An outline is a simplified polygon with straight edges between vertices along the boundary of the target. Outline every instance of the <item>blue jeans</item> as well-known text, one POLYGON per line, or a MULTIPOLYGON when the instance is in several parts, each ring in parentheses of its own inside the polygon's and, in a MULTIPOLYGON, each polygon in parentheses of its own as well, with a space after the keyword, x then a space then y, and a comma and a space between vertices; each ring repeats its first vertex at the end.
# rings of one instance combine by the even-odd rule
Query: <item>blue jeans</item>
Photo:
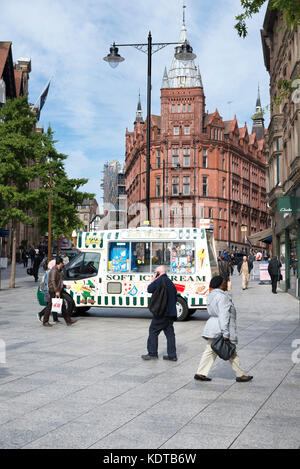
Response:
POLYGON ((147 343, 148 354, 152 356, 158 356, 158 337, 162 330, 166 336, 167 342, 167 352, 169 357, 172 358, 176 357, 176 351, 175 334, 173 325, 174 319, 169 317, 165 317, 161 319, 153 318, 150 325, 149 331, 149 335, 147 343))

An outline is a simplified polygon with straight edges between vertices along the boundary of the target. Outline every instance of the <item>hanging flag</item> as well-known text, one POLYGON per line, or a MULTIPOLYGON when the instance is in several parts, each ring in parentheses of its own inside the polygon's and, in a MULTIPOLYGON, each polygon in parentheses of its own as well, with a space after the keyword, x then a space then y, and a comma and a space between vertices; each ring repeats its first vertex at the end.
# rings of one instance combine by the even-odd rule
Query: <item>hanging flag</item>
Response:
POLYGON ((51 79, 50 79, 44 90, 38 99, 35 105, 34 106, 35 109, 37 109, 37 120, 39 120, 41 111, 45 103, 48 93, 50 85, 51 79))

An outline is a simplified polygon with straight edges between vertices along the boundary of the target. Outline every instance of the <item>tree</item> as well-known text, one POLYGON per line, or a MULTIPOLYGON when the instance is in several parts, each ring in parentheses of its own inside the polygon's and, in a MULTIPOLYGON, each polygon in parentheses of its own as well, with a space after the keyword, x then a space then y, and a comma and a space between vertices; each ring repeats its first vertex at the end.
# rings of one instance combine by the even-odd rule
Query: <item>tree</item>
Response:
POLYGON ((57 151, 55 147, 56 141, 53 140, 53 130, 49 127, 46 133, 42 136, 43 146, 43 161, 41 165, 41 182, 42 188, 39 200, 35 207, 35 212, 38 216, 38 225, 42 234, 48 233, 48 229, 49 215, 48 217, 49 197, 52 203, 51 234, 57 239, 71 234, 73 230, 82 227, 82 223, 77 214, 77 207, 82 204, 84 199, 92 199, 94 194, 79 191, 79 188, 87 183, 89 179, 83 178, 79 179, 69 178, 68 177, 64 168, 64 162, 67 156, 57 151))
MULTIPOLYGON (((299 0, 269 0, 268 9, 272 10, 276 9, 280 11, 284 17, 288 28, 294 27, 293 28, 297 27, 300 23, 300 4, 299 0)), ((235 28, 237 29, 239 36, 245 38, 248 33, 246 21, 261 10, 262 7, 268 0, 241 0, 241 5, 243 9, 243 13, 236 16, 237 24, 236 22, 235 28)))
POLYGON ((30 224, 34 219, 26 213, 35 205, 40 196, 40 190, 31 190, 30 186, 39 176, 40 171, 37 163, 41 157, 42 142, 41 141, 41 134, 34 132, 36 121, 35 116, 30 109, 26 97, 22 97, 12 100, 8 100, 6 104, 0 108, 0 225, 3 226, 11 222, 12 232, 12 266, 11 273, 10 288, 15 288, 16 242, 16 233, 18 222, 30 224))

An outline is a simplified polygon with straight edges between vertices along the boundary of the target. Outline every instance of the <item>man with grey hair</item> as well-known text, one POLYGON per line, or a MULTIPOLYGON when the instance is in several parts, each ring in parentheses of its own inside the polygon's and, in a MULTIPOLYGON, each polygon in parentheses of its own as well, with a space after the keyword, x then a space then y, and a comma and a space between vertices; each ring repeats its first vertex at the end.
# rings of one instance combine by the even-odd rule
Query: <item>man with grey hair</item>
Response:
POLYGON ((167 293, 167 306, 161 317, 153 317, 149 330, 149 335, 147 343, 148 355, 142 355, 142 360, 152 360, 158 359, 158 336, 163 330, 167 340, 167 355, 162 356, 164 360, 177 361, 175 337, 173 324, 177 317, 177 311, 176 307, 177 297, 177 291, 173 283, 166 274, 166 266, 160 266, 156 268, 154 277, 152 281, 149 285, 147 291, 153 294, 163 281, 165 282, 167 293))
POLYGON ((238 267, 238 271, 241 276, 242 274, 242 288, 243 290, 248 289, 248 286, 250 278, 250 274, 253 267, 253 265, 251 261, 246 257, 248 256, 243 256, 243 260, 239 263, 238 267))

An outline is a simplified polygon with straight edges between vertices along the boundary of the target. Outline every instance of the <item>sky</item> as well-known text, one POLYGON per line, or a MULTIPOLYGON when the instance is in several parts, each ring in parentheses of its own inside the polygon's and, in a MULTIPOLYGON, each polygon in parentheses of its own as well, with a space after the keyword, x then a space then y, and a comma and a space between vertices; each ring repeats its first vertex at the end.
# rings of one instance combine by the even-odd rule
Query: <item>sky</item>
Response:
MULTIPOLYGON (((29 101, 34 104, 51 77, 51 82, 47 100, 42 110, 39 124, 46 129, 50 125, 55 133, 57 150, 68 155, 66 166, 69 177, 85 177, 90 179, 84 189, 95 194, 101 210, 102 196, 100 187, 103 165, 107 161, 117 159, 124 164, 126 128, 132 131, 140 89, 144 119, 146 115, 147 55, 132 47, 121 47, 118 52, 126 59, 114 70, 102 59, 108 54, 111 43, 147 43, 148 31, 152 32, 153 42, 178 42, 182 22, 183 0, 67 0, 0 0, 0 41, 11 41, 13 45, 13 57, 15 62, 21 57, 31 58, 32 68, 29 84, 29 101)), ((260 35, 266 8, 248 22, 249 31, 247 39, 241 39, 234 28, 235 16, 241 12, 240 0, 186 0, 186 23, 189 39, 197 58, 195 62, 200 67, 208 112, 214 112, 217 107, 224 120, 232 119, 236 113, 240 128, 247 122, 250 132, 252 127, 251 117, 254 113, 259 82, 263 108, 269 105, 269 77, 264 65, 260 35)), ((169 69, 174 53, 174 46, 168 46, 153 55, 152 74, 152 114, 160 115, 160 90, 165 65, 169 69)), ((266 111, 266 126, 269 119, 266 111)))

